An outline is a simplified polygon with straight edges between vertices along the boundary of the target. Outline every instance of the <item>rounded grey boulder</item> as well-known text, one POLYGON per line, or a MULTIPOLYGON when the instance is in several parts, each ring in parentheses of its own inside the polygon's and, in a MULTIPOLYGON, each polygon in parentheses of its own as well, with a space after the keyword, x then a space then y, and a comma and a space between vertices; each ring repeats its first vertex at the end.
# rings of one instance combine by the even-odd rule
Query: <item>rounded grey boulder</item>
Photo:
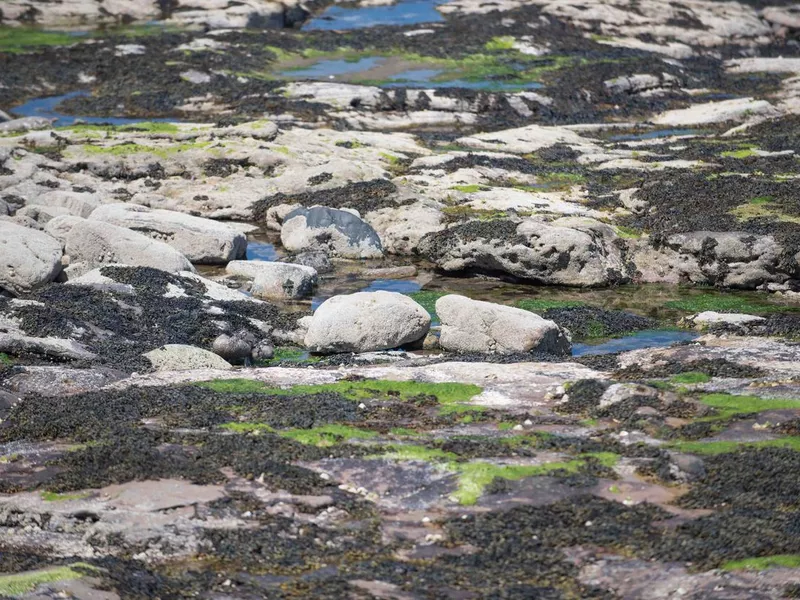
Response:
POLYGON ((357 259, 379 258, 384 255, 380 238, 373 228, 354 213, 348 211, 316 206, 309 208, 298 208, 289 213, 284 220, 281 230, 281 242, 286 249, 292 252, 302 252, 320 250, 333 257, 357 259))
POLYGON ((565 332, 555 323, 523 309, 474 300, 458 295, 445 295, 436 301, 436 311, 441 321, 440 345, 443 349, 458 352, 474 352, 504 354, 520 353, 533 351, 558 355, 569 354, 571 349, 571 343, 565 332))
POLYGON ((421 306, 405 295, 393 292, 377 291, 334 296, 321 304, 311 320, 305 339, 305 348, 316 353, 365 352, 391 349, 423 339, 430 327, 430 316, 421 306))
POLYGON ((27 292, 39 286, 54 280, 62 270, 62 246, 57 240, 43 232, 24 227, 9 221, 0 221, 0 288, 16 295, 27 292))

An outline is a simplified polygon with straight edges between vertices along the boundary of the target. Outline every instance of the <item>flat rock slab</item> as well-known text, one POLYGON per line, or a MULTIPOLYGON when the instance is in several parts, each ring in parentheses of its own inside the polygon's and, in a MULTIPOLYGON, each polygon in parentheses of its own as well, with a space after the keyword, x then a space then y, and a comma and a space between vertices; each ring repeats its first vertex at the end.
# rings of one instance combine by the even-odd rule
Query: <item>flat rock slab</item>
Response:
POLYGON ((122 509, 145 511, 162 511, 185 506, 212 502, 225 496, 225 492, 222 486, 216 485, 195 485, 183 480, 164 479, 155 481, 137 481, 105 487, 98 491, 100 498, 108 498, 108 505, 122 509))

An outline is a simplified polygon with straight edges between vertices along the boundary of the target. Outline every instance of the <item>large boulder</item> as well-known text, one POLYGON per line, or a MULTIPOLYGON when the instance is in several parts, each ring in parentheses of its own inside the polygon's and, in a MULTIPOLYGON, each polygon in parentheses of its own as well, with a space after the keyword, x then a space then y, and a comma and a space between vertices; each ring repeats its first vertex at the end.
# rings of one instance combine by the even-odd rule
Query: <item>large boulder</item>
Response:
POLYGON ((137 231, 157 240, 164 241, 184 254, 193 264, 224 264, 245 255, 247 244, 245 235, 229 226, 213 220, 168 210, 155 209, 133 204, 110 204, 98 207, 90 214, 90 219, 110 223, 137 231))
POLYGON ((317 271, 310 267, 295 264, 259 261, 233 261, 227 264, 226 270, 228 273, 254 279, 250 292, 257 298, 295 299, 306 297, 311 295, 317 283, 317 271))
POLYGON ((571 353, 571 343, 565 332, 555 323, 525 310, 471 299, 457 295, 446 295, 436 301, 436 310, 441 322, 440 344, 443 349, 460 352, 475 352, 505 354, 531 352, 537 352, 562 355, 571 353))
POLYGON ((143 354, 157 371, 175 371, 205 369, 221 369, 228 370, 232 369, 232 365, 216 354, 207 350, 189 345, 175 344, 169 344, 143 354))
POLYGON ((318 353, 365 352, 391 349, 423 339, 430 327, 430 315, 418 304, 403 294, 382 291, 335 296, 322 303, 313 316, 304 343, 308 350, 318 353))
POLYGON ((542 284, 590 287, 608 285, 627 281, 629 268, 626 263, 615 232, 611 227, 593 219, 580 217, 564 217, 548 223, 532 219, 526 219, 520 222, 509 220, 485 221, 472 221, 427 235, 420 241, 419 252, 445 271, 462 271, 471 270, 492 273, 505 273, 542 284))
POLYGON ((184 271, 194 271, 194 268, 186 257, 171 246, 129 229, 100 221, 80 219, 72 217, 58 217, 48 222, 48 231, 61 228, 66 252, 72 263, 80 262, 90 268, 107 264, 123 264, 131 266, 146 266, 173 273, 184 271))
POLYGON ((309 208, 298 208, 289 213, 284 220, 281 230, 281 241, 284 247, 291 252, 301 252, 321 249, 331 256, 342 258, 359 259, 379 258, 383 256, 381 240, 373 228, 353 212, 316 206, 309 208))
POLYGON ((24 227, 13 222, 0 220, 0 288, 15 295, 27 292, 36 287, 54 280, 62 270, 62 248, 57 240, 43 232, 24 227))

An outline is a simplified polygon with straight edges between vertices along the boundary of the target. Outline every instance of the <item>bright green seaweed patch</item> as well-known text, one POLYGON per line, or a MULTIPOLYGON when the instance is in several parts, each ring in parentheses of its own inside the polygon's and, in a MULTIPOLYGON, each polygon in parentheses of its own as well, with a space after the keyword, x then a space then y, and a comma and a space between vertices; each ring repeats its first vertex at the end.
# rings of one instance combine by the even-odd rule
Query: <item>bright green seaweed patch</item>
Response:
POLYGON ((21 27, 0 27, 0 53, 20 53, 29 52, 41 47, 56 46, 63 46, 77 43, 83 41, 82 39, 65 33, 44 31, 36 29, 21 27))
POLYGON ((41 493, 41 499, 47 502, 77 500, 84 499, 90 496, 91 492, 67 493, 46 492, 41 493))
POLYGON ((411 381, 368 380, 364 381, 341 381, 329 384, 309 385, 298 385, 287 388, 273 388, 262 382, 245 379, 221 379, 194 384, 221 393, 257 393, 282 396, 309 395, 323 393, 338 393, 349 399, 356 401, 367 400, 378 397, 387 397, 397 400, 408 401, 423 396, 433 396, 438 400, 441 414, 454 414, 484 412, 485 408, 476 405, 468 404, 469 400, 482 392, 482 388, 476 385, 456 383, 430 383, 411 381))
POLYGON ((729 151, 725 151, 721 153, 721 157, 731 158, 742 159, 754 156, 756 155, 757 147, 752 145, 745 145, 735 150, 729 151))
POLYGON ((516 39, 512 36, 496 36, 485 44, 485 48, 490 51, 496 51, 509 50, 513 49, 516 39))
POLYGON ((237 433, 255 433, 255 434, 275 431, 272 427, 264 423, 240 422, 231 422, 220 425, 220 427, 227 430, 237 433))
POLYGON ((310 429, 291 429, 278 432, 280 436, 308 445, 321 446, 331 446, 337 443, 353 439, 371 439, 378 436, 377 432, 361 429, 355 427, 337 424, 329 424, 310 429))
POLYGON ((736 294, 713 293, 691 295, 678 300, 672 300, 665 303, 665 307, 686 312, 694 313, 707 311, 726 312, 759 313, 763 313, 790 310, 790 307, 781 306, 756 299, 746 297, 736 294))
POLYGON ((517 302, 517 307, 526 310, 537 313, 552 309, 570 308, 586 306, 585 302, 568 300, 558 300, 532 298, 528 299, 524 299, 517 302))
POLYGON ((170 122, 146 122, 122 125, 105 124, 97 123, 73 124, 57 128, 58 130, 79 132, 94 131, 140 132, 172 134, 180 132, 178 125, 170 122))
POLYGON ((382 458, 391 460, 412 461, 422 461, 424 462, 446 460, 451 461, 457 460, 457 455, 442 450, 418 445, 398 444, 389 445, 390 450, 380 455, 377 455, 372 458, 382 458))
POLYGON ((469 184, 465 185, 455 185, 451 187, 451 189, 462 192, 467 193, 474 193, 489 190, 489 187, 477 184, 469 184))
POLYGON ((440 298, 448 294, 447 292, 431 291, 422 291, 409 293, 408 296, 423 307, 431 315, 434 320, 438 320, 438 316, 436 315, 435 308, 436 301, 440 298))
POLYGON ((711 377, 705 373, 697 371, 691 371, 689 372, 681 373, 670 378, 670 383, 681 384, 692 384, 705 383, 711 380, 711 377))
POLYGON ((77 569, 92 571, 97 571, 97 568, 85 563, 78 562, 68 566, 56 567, 49 569, 6 575, 0 575, 0 596, 19 596, 30 592, 40 585, 60 581, 72 580, 81 578, 85 574, 77 569))
POLYGON ((190 143, 174 144, 167 146, 156 147, 131 143, 127 143, 109 146, 99 146, 88 144, 82 146, 83 151, 89 154, 102 154, 114 156, 126 156, 136 154, 150 154, 164 159, 175 154, 190 150, 206 149, 212 142, 194 142, 190 143))
POLYGON ((670 443, 668 447, 682 452, 706 455, 714 455, 734 452, 743 448, 759 448, 772 447, 789 448, 796 451, 800 451, 800 437, 785 437, 780 439, 751 442, 727 441, 679 441, 670 443))
POLYGON ((728 571, 739 570, 764 570, 775 567, 795 568, 800 567, 800 554, 785 554, 783 555, 777 555, 762 557, 755 557, 725 562, 721 568, 728 571))
POLYGON ((13 360, 8 354, 0 352, 0 365, 7 366, 14 364, 13 360))
POLYGON ((718 414, 715 418, 729 418, 736 415, 762 412, 770 410, 800 409, 800 399, 766 399, 754 396, 742 395, 734 395, 723 393, 705 394, 699 398, 700 402, 717 410, 718 414))

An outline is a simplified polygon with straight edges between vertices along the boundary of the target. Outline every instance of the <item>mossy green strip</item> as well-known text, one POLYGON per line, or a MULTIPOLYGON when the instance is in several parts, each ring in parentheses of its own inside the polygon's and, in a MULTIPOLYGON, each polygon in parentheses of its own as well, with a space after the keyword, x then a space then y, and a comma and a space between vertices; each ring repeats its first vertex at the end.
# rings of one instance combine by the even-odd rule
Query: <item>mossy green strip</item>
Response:
POLYGON ((309 429, 295 429, 280 431, 279 436, 294 440, 303 444, 323 447, 353 439, 371 439, 378 436, 376 432, 371 431, 349 426, 336 424, 331 424, 309 429))
POLYGON ((711 380, 711 377, 705 373, 696 371, 692 371, 690 372, 680 373, 670 378, 670 383, 681 384, 694 384, 705 383, 711 380))
POLYGON ((477 193, 477 192, 489 190, 490 188, 482 185, 476 184, 468 184, 466 185, 457 185, 451 186, 450 190, 451 189, 465 193, 477 193))
POLYGON ((0 353, 0 365, 6 366, 10 366, 14 364, 13 360, 9 355, 4 353, 0 353))
POLYGON ((683 441, 673 442, 669 444, 670 448, 682 452, 705 455, 713 455, 729 453, 745 448, 761 448, 772 447, 789 448, 796 451, 800 451, 800 437, 787 437, 774 440, 766 440, 755 442, 721 441, 711 441, 707 442, 699 441, 683 441))
POLYGON ((748 313, 765 313, 791 310, 791 307, 774 304, 764 300, 731 293, 706 293, 689 295, 685 298, 666 302, 665 307, 686 312, 694 313, 707 311, 748 313))
POLYGON ((82 41, 86 38, 75 37, 65 33, 44 31, 36 29, 21 27, 0 27, 0 53, 20 53, 29 52, 43 47, 71 45, 82 41))
POLYGON ((67 493, 43 492, 41 495, 42 500, 49 502, 62 501, 67 501, 84 499, 90 496, 91 492, 67 493))
POLYGON ((770 410, 800 409, 800 399, 767 399, 754 396, 742 395, 734 395, 723 393, 705 394, 699 398, 700 402, 717 410, 718 414, 716 418, 729 418, 736 415, 762 412, 770 410))
POLYGON ((764 557, 755 557, 725 562, 721 568, 728 571, 739 570, 765 570, 775 567, 796 568, 800 567, 800 554, 786 554, 782 555, 776 555, 764 557))
POLYGON ((457 455, 438 449, 418 445, 400 444, 394 444, 389 446, 390 450, 380 455, 373 456, 373 458, 382 458, 391 460, 412 461, 424 461, 424 462, 445 460, 452 461, 457 460, 457 455))
POLYGON ((72 565, 48 569, 8 575, 0 575, 0 596, 19 596, 33 591, 40 585, 61 581, 73 580, 81 577, 85 574, 77 569, 94 571, 98 569, 88 564, 79 562, 72 565))

